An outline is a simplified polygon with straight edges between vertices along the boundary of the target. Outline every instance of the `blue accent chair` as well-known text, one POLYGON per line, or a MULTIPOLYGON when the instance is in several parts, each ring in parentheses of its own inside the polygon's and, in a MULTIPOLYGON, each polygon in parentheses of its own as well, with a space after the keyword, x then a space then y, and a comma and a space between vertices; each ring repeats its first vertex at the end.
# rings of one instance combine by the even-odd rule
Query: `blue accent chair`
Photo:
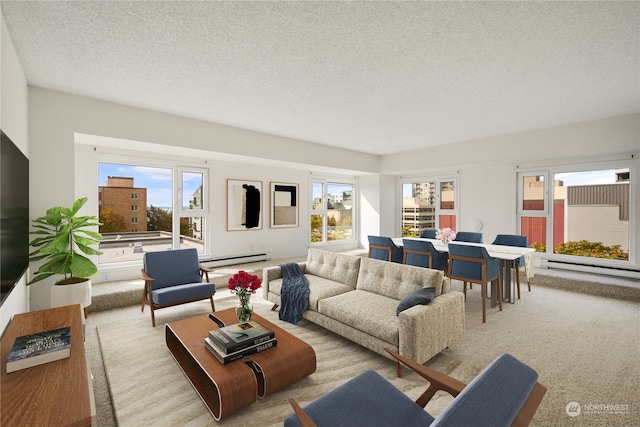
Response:
POLYGON ((435 239, 436 237, 436 231, 438 230, 432 229, 427 229, 422 231, 420 237, 423 238, 435 239))
POLYGON ((390 237, 372 236, 368 236, 369 248, 368 256, 371 258, 393 262, 402 263, 403 257, 403 250, 402 246, 397 246, 390 237))
POLYGON ((483 234, 478 232, 465 232, 461 231, 456 233, 456 237, 453 241, 459 241, 473 243, 483 243, 483 234))
POLYGON ((404 252, 403 261, 404 264, 428 268, 443 270, 447 273, 448 261, 448 254, 445 252, 441 252, 436 250, 431 242, 421 240, 407 239, 403 239, 403 248, 404 252))
MULTIPOLYGON (((495 245, 502 245, 522 247, 529 247, 528 240, 528 236, 516 235, 498 234, 496 238, 493 243, 495 245)), ((524 267, 525 263, 524 255, 523 256, 513 261, 512 267, 516 276, 517 288, 517 294, 519 300, 521 296, 520 289, 520 280, 519 269, 524 267)), ((527 280, 529 293, 531 290, 531 285, 530 280, 527 280)))
POLYGON ((374 370, 366 371, 302 408, 293 398, 288 398, 295 412, 284 420, 284 427, 313 426, 347 427, 368 426, 455 426, 459 427, 528 425, 548 389, 538 382, 538 375, 535 370, 508 354, 504 354, 498 357, 467 385, 457 380, 386 349, 393 356, 431 383, 416 401, 412 400, 374 370), (451 394, 454 398, 438 417, 434 418, 424 409, 436 392, 441 390, 451 394))
POLYGON ((502 291, 500 271, 500 260, 495 258, 490 257, 484 247, 464 245, 449 243, 448 247, 449 253, 449 278, 463 281, 463 291, 466 299, 466 286, 467 282, 480 284, 482 288, 482 311, 483 323, 486 323, 486 307, 487 287, 489 283, 496 282, 497 296, 500 311, 502 311, 502 291))
POLYGON ((155 328, 155 315, 154 310, 205 299, 210 299, 212 310, 215 311, 213 296, 216 291, 215 283, 210 283, 208 274, 212 270, 199 264, 198 255, 196 248, 182 249, 144 253, 143 260, 142 278, 146 281, 142 299, 142 312, 146 304, 150 306, 152 324, 155 328))

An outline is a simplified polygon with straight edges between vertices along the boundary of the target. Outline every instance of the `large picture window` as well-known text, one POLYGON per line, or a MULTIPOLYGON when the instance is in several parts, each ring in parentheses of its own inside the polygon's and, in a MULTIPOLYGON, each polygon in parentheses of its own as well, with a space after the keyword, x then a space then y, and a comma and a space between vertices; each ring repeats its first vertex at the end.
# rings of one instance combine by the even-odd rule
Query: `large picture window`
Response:
POLYGON ((586 167, 569 166, 519 174, 518 214, 521 233, 528 236, 530 245, 551 260, 581 264, 610 266, 623 265, 631 260, 633 247, 631 231, 636 228, 631 214, 633 191, 632 167, 624 162, 586 167))
POLYGON ((419 236, 425 229, 436 229, 446 227, 456 230, 458 213, 457 190, 457 178, 442 178, 440 179, 414 179, 402 183, 402 233, 404 237, 419 236))
POLYGON ((311 192, 312 196, 310 222, 311 233, 310 238, 310 243, 322 243, 334 241, 354 240, 354 214, 355 186, 351 183, 343 183, 320 179, 314 179, 311 183, 311 192))
POLYGON ((196 247, 202 255, 206 250, 205 185, 207 181, 207 170, 174 166, 145 165, 141 162, 133 163, 101 161, 98 165, 98 210, 101 223, 100 231, 104 236, 99 248, 103 253, 99 258, 98 263, 103 264, 141 260, 145 252, 166 250, 172 248, 196 247), (131 204, 132 198, 136 204, 131 204))

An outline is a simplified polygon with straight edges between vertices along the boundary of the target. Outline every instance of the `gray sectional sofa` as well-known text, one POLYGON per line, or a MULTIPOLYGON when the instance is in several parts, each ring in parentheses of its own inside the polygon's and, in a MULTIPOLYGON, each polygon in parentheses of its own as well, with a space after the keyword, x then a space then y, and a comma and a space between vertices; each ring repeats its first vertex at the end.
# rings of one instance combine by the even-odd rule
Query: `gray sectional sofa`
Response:
MULTIPOLYGON (((298 263, 309 282, 309 307, 303 314, 303 318, 322 326, 358 344, 387 357, 384 347, 388 347, 395 351, 420 363, 424 363, 460 338, 464 334, 465 321, 464 297, 462 293, 450 290, 450 281, 440 271, 310 248, 306 262, 298 263), (429 305, 416 305, 397 314, 398 305, 404 297, 419 289, 434 287, 436 296, 429 305)), ((282 286, 282 275, 280 265, 263 269, 263 286, 264 298, 274 303, 274 309, 281 304, 280 293, 282 286)))

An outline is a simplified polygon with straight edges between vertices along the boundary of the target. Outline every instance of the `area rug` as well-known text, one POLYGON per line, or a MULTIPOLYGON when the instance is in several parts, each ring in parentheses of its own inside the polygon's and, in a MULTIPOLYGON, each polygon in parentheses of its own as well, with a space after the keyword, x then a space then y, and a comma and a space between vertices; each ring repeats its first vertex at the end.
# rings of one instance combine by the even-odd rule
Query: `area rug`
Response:
MULTIPOLYGON (((279 321, 277 312, 270 311, 270 304, 254 304, 256 312, 313 346, 317 359, 317 370, 312 375, 218 422, 211 415, 166 348, 163 326, 151 327, 149 318, 121 321, 98 325, 97 330, 117 422, 120 427, 138 427, 142 425, 167 426, 209 426, 213 424, 240 426, 281 426, 284 419, 293 412, 287 399, 292 396, 303 405, 319 397, 367 369, 374 369, 413 399, 417 398, 429 385, 424 379, 404 368, 402 378, 396 378, 394 362, 338 336, 316 325, 304 320, 295 325, 279 321)), ((435 357, 430 363, 432 367, 466 382, 475 377, 481 368, 462 364, 444 357, 435 357)), ((439 392, 426 409, 436 416, 451 400, 450 396, 439 392)), ((194 315, 206 313, 206 308, 193 304, 185 310, 192 310, 194 315)), ((215 303, 218 310, 228 307, 236 301, 232 299, 215 303)), ((176 319, 191 315, 183 310, 176 314, 176 319)), ((169 321, 173 320, 164 315, 164 320, 169 321)))

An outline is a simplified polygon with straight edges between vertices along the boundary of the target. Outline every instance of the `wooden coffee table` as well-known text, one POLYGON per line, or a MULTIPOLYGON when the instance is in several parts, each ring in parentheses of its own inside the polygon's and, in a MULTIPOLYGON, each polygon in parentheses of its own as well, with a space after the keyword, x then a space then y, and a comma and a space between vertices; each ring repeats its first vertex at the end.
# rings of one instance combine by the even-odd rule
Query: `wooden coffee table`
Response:
MULTIPOLYGON (((254 313, 252 319, 274 331, 278 342, 276 346, 262 352, 251 355, 244 359, 225 364, 220 363, 204 345, 204 339, 210 330, 219 328, 207 315, 198 316, 168 323, 165 328, 165 338, 168 349, 215 419, 219 420, 255 402, 257 398, 263 398, 313 373, 316 368, 316 359, 314 349, 308 344, 260 316, 254 313)), ((234 308, 212 313, 227 325, 238 323, 234 308)))

